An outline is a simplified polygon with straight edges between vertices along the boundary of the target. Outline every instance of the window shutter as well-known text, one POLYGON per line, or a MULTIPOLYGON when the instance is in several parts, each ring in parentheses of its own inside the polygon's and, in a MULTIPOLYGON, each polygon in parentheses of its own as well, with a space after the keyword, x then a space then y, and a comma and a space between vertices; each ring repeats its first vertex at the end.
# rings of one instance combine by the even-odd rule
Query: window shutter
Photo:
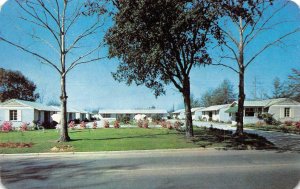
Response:
POLYGON ((4 119, 6 119, 3 121, 10 121, 10 114, 9 116, 10 112, 9 110, 5 110, 5 115, 4 119))
POLYGON ((293 118, 294 118, 294 108, 291 108, 290 111, 290 117, 293 118))
POLYGON ((279 118, 284 118, 284 108, 280 108, 280 114, 279 118))
POLYGON ((22 111, 21 110, 17 110, 17 121, 22 121, 22 111))

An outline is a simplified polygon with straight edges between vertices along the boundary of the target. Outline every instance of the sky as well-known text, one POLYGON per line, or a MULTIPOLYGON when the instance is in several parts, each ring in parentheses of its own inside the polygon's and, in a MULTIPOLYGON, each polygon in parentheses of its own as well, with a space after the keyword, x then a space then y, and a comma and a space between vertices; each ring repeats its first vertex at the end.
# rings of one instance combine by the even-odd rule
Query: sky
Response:
MULTIPOLYGON (((109 108, 107 109, 146 108, 153 106, 169 110, 173 108, 182 108, 183 100, 181 95, 174 86, 170 85, 166 87, 166 95, 155 98, 151 90, 143 86, 128 85, 115 81, 110 73, 116 71, 119 61, 116 59, 103 59, 103 60, 80 66, 71 71, 67 77, 67 85, 68 101, 69 105, 75 108, 90 109, 109 108)), ((299 33, 289 37, 285 40, 286 44, 282 47, 273 47, 267 50, 250 65, 246 72, 245 85, 247 98, 253 97, 252 93, 254 89, 254 81, 256 78, 257 95, 271 92, 272 82, 276 76, 285 81, 293 68, 300 68, 300 35, 299 33)), ((37 90, 41 95, 44 103, 53 100, 58 100, 60 93, 60 84, 59 75, 52 67, 40 63, 36 58, 0 41, 0 67, 7 69, 16 70, 20 71, 37 85, 37 90)), ((47 39, 51 37, 37 29, 33 29, 28 23, 25 23, 18 18, 21 14, 13 1, 8 1, 2 8, 0 15, 0 35, 26 46, 39 52, 54 58, 55 54, 51 49, 45 48, 37 43, 27 36, 26 32, 31 31, 40 34, 47 39)), ((204 67, 195 67, 191 74, 191 92, 196 98, 200 98, 206 91, 216 87, 225 79, 229 79, 234 84, 236 92, 238 91, 238 76, 235 72, 223 67, 208 66, 204 67)), ((300 14, 299 7, 295 4, 291 4, 275 18, 274 22, 287 19, 294 21, 283 25, 275 30, 261 35, 250 47, 248 52, 254 53, 267 42, 300 25, 300 14)), ((88 41, 88 44, 101 40, 103 33, 88 41)), ((108 47, 103 47, 99 53, 105 57, 108 52, 108 47)), ((83 21, 75 28, 79 30, 85 27, 87 23, 83 21)), ((111 22, 107 21, 105 28, 106 29, 110 26, 111 22)), ((219 58, 214 53, 214 59, 219 58)), ((0 7, 4 1, 0 0, 0 7)))

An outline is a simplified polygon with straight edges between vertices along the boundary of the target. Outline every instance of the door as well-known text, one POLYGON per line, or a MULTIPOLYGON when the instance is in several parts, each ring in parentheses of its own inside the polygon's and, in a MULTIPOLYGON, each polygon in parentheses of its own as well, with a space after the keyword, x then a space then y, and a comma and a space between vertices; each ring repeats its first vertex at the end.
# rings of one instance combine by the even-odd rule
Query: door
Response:
POLYGON ((45 122, 49 123, 50 121, 50 112, 46 111, 44 113, 44 122, 45 122))

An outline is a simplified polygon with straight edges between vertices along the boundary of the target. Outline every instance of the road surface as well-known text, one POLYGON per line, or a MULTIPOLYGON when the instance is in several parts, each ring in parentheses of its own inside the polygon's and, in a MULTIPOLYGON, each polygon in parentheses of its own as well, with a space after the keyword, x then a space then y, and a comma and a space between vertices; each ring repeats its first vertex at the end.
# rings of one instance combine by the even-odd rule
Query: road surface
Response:
POLYGON ((8 189, 45 188, 69 188, 76 189, 91 188, 116 189, 120 188, 125 189, 177 189, 175 188, 202 189, 208 188, 217 189, 294 189, 300 180, 300 154, 288 152, 282 153, 274 151, 224 151, 192 149, 186 150, 172 150, 117 152, 90 153, 63 155, 36 155, 0 156, 0 160, 2 184, 8 189))

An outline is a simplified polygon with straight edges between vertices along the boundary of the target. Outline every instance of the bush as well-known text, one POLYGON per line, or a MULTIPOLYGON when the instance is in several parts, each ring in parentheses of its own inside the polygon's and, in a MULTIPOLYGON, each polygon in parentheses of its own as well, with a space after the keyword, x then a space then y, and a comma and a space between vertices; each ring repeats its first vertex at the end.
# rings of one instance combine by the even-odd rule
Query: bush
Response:
POLYGON ((295 123, 295 127, 298 129, 300 129, 300 121, 296 122, 295 123))
POLYGON ((143 120, 138 120, 137 122, 137 126, 140 128, 144 127, 143 126, 143 120))
POLYGON ((179 121, 176 121, 174 124, 174 128, 177 130, 181 130, 181 127, 185 124, 179 121))
POLYGON ((293 122, 291 121, 286 121, 284 122, 285 126, 292 126, 293 124, 293 122))
POLYGON ((163 128, 167 128, 167 122, 164 120, 160 122, 161 127, 163 128))
POLYGON ((4 121, 6 122, 3 122, 1 126, 1 130, 4 132, 7 132, 12 131, 12 126, 14 125, 10 122, 8 121, 4 121))
POLYGON ((110 121, 104 120, 103 123, 103 127, 105 128, 109 128, 110 127, 109 122, 110 121))
POLYGON ((278 125, 281 123, 279 122, 275 119, 273 118, 273 114, 267 113, 261 113, 263 114, 259 114, 257 117, 260 119, 263 119, 266 124, 274 125, 278 125))
POLYGON ((20 127, 20 131, 27 131, 28 129, 29 123, 27 123, 23 122, 20 127))
POLYGON ((120 128, 120 124, 119 121, 115 120, 117 121, 114 121, 114 128, 120 128))
POLYGON ((173 129, 172 123, 169 121, 167 121, 166 126, 166 128, 171 130, 172 129, 173 129))
POLYGON ((85 121, 81 121, 80 126, 81 129, 85 129, 86 128, 86 124, 85 121))
POLYGON ((93 129, 97 129, 97 122, 95 120, 93 123, 93 129))
POLYGON ((265 125, 266 124, 262 121, 257 121, 259 122, 256 122, 255 126, 260 126, 260 127, 265 125))
POLYGON ((151 115, 152 121, 152 122, 159 123, 161 120, 162 122, 162 116, 157 114, 156 114, 152 116, 151 115))
POLYGON ((69 122, 68 126, 70 129, 74 129, 75 127, 75 122, 74 121, 70 121, 70 124, 69 122))
POLYGON ((74 120, 75 124, 80 124, 80 119, 74 119, 73 122, 74 120))
POLYGON ((142 127, 145 128, 149 128, 149 122, 146 120, 144 120, 142 124, 142 127))
POLYGON ((129 124, 130 122, 130 117, 128 116, 123 116, 117 119, 117 120, 122 123, 125 124, 129 124))

